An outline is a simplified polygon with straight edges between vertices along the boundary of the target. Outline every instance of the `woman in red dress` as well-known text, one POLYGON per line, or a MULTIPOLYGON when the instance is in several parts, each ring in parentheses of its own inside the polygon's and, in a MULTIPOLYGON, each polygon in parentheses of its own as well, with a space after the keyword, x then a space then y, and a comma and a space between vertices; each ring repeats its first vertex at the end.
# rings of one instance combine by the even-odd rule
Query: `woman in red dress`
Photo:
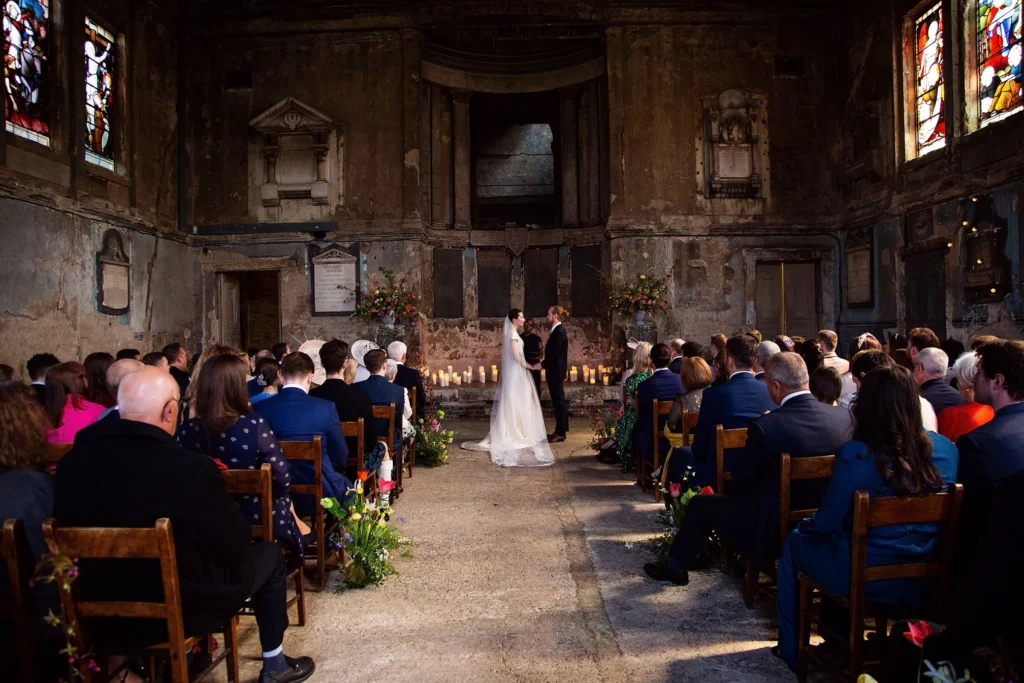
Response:
POLYGON ((966 403, 948 408, 942 411, 938 417, 938 432, 955 443, 959 437, 990 421, 994 414, 992 407, 978 403, 975 399, 974 383, 977 375, 979 359, 975 351, 971 351, 961 355, 954 365, 954 372, 959 390, 966 403))

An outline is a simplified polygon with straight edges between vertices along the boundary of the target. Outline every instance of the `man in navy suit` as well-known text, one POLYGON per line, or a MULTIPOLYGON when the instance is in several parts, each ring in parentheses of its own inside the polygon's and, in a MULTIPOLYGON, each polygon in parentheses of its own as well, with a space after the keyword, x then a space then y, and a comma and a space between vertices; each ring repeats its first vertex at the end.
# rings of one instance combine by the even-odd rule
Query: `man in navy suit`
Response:
POLYGON ((975 385, 975 397, 978 402, 992 406, 996 414, 991 421, 960 437, 957 443, 960 455, 958 481, 964 485, 964 497, 959 526, 957 557, 972 557, 974 546, 984 531, 994 487, 1004 479, 1024 470, 1024 342, 1000 340, 983 345, 977 349, 980 360, 975 385))
MULTIPOLYGON (((256 403, 252 407, 253 411, 269 423, 278 441, 310 441, 316 436, 320 436, 322 445, 322 479, 324 496, 344 501, 348 489, 353 486, 343 474, 349 456, 336 407, 332 402, 308 396, 315 368, 312 360, 303 352, 294 352, 283 357, 280 370, 282 386, 276 396, 256 403)), ((301 484, 313 484, 313 469, 309 462, 290 462, 292 481, 301 484)), ((296 510, 301 514, 308 514, 320 503, 305 496, 294 496, 296 510)))
POLYGON ((41 353, 33 356, 27 362, 27 369, 32 387, 40 404, 45 405, 45 380, 46 374, 49 368, 59 364, 59 359, 51 353, 41 353))
POLYGON ((418 370, 405 365, 407 357, 407 345, 399 340, 388 345, 387 356, 398 364, 397 374, 393 384, 411 391, 415 389, 416 404, 415 411, 417 419, 423 419, 425 414, 425 406, 426 400, 424 387, 421 374, 418 370))
POLYGON ((939 348, 925 348, 918 352, 912 375, 919 386, 920 396, 930 402, 937 416, 947 408, 961 405, 965 402, 958 390, 953 388, 945 378, 948 365, 948 355, 939 348))
MULTIPOLYGON (((766 383, 770 398, 781 405, 778 409, 750 422, 747 445, 737 459, 729 495, 700 495, 690 501, 684 522, 673 544, 671 556, 665 564, 645 564, 645 572, 653 578, 684 585, 705 540, 713 528, 722 541, 748 559, 760 564, 769 564, 779 553, 779 485, 781 454, 785 452, 795 458, 834 454, 849 439, 853 420, 849 410, 819 402, 810 394, 807 368, 801 357, 794 353, 777 353, 765 362, 766 383)), ((819 506, 828 480, 793 483, 791 504, 793 509, 806 509, 819 506)))
MULTIPOLYGON (((695 479, 690 479, 690 485, 713 486, 717 483, 716 452, 716 427, 721 424, 725 429, 747 428, 751 421, 776 407, 769 395, 766 384, 755 379, 753 373, 758 343, 752 336, 744 334, 731 337, 726 344, 726 365, 730 376, 726 383, 705 390, 703 396, 692 447, 679 449, 670 461, 670 482, 681 482, 687 465, 693 464, 695 479)), ((725 453, 725 466, 727 471, 732 471, 736 463, 738 449, 731 449, 725 453)))
POLYGON ((568 402, 565 396, 563 384, 568 372, 567 354, 568 350, 568 340, 562 320, 568 318, 568 311, 557 305, 549 308, 547 319, 551 326, 549 336, 544 348, 544 356, 541 364, 546 372, 546 377, 555 417, 555 430, 547 437, 550 443, 564 442, 568 429, 568 402))
MULTIPOLYGON (((660 437, 657 444, 652 443, 653 419, 652 411, 654 399, 670 402, 684 393, 679 377, 668 369, 673 352, 668 345, 660 343, 651 348, 650 359, 655 369, 653 375, 640 383, 637 392, 637 418, 633 433, 639 456, 653 463, 653 448, 658 447, 660 453, 666 453, 667 447, 662 446, 660 437)), ((668 419, 666 414, 662 420, 668 419)))
MULTIPOLYGON (((383 406, 394 404, 395 408, 394 431, 390 446, 396 470, 400 471, 402 464, 401 454, 402 428, 402 418, 405 402, 405 394, 402 387, 388 381, 385 377, 386 352, 379 349, 374 349, 367 352, 364 358, 365 367, 370 374, 369 378, 354 385, 366 392, 374 405, 383 406)), ((387 421, 379 418, 376 422, 377 433, 382 435, 387 433, 387 421)))

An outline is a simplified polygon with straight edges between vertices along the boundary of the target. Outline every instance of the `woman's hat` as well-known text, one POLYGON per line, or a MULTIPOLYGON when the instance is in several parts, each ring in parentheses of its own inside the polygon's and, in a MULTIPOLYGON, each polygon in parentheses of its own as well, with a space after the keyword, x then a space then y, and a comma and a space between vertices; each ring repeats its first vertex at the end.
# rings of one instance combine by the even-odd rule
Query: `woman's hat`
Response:
POLYGON ((365 368, 364 358, 367 352, 380 348, 375 343, 368 340, 356 340, 349 349, 352 356, 357 362, 361 366, 365 368))

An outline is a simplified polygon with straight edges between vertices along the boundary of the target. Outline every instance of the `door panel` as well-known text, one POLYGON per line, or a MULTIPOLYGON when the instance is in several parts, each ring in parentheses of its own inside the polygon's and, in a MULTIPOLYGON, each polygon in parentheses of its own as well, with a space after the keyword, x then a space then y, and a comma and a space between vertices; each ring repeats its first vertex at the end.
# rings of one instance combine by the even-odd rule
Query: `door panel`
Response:
POLYGON ((756 319, 757 329, 761 331, 764 338, 773 338, 782 332, 782 264, 776 263, 758 263, 756 269, 756 319))
POLYGON ((785 333, 790 336, 797 335, 812 339, 818 332, 816 263, 787 263, 783 265, 785 285, 785 333))
POLYGON ((227 274, 221 274, 219 291, 220 307, 220 336, 221 344, 241 348, 240 286, 237 276, 227 274))
POLYGON ((917 327, 929 327, 941 338, 946 337, 946 296, 945 253, 941 251, 931 251, 908 256, 905 261, 906 303, 907 330, 917 327))

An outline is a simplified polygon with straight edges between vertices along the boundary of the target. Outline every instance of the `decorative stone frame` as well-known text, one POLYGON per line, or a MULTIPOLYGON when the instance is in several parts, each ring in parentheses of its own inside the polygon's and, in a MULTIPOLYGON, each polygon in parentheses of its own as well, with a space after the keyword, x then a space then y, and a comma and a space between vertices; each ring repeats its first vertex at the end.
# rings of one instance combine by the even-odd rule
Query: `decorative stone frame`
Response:
POLYGON ((344 149, 345 139, 343 126, 315 108, 294 98, 289 97, 283 99, 247 123, 258 134, 250 146, 250 207, 260 220, 277 220, 283 201, 293 200, 299 202, 288 207, 300 211, 302 219, 315 220, 330 215, 334 205, 344 205, 344 149), (291 182, 282 182, 279 166, 283 153, 301 161, 303 153, 309 155, 309 175, 291 182))
POLYGON ((701 115, 703 123, 698 144, 698 175, 703 196, 709 199, 764 199, 768 197, 768 176, 767 99, 763 93, 730 89, 716 96, 702 97, 701 115))

